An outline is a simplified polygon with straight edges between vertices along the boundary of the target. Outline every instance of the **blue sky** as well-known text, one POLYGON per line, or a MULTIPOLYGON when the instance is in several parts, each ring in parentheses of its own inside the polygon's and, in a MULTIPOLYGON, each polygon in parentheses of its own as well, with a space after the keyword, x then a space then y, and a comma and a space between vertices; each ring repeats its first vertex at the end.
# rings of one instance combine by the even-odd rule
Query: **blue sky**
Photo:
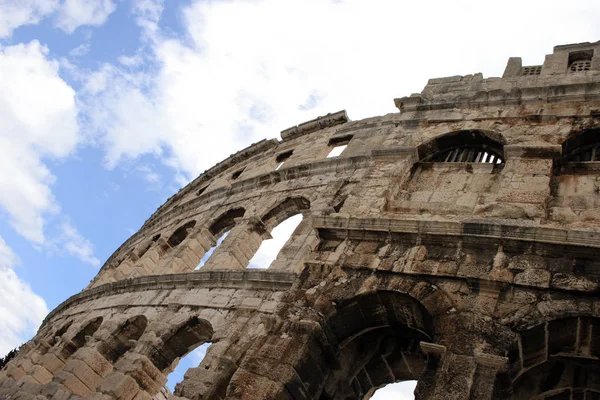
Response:
POLYGON ((228 155, 263 138, 278 137, 280 130, 327 113, 346 109, 353 120, 393 112, 393 98, 420 91, 428 78, 482 72, 487 76, 501 76, 508 56, 522 56, 526 65, 540 64, 555 44, 600 40, 598 1, 505 1, 500 4, 466 0, 421 2, 341 0, 253 0, 164 2, 159 0, 0 0, 0 197, 0 354, 31 338, 47 311, 86 286, 110 254, 146 220, 157 207, 191 179, 228 155))

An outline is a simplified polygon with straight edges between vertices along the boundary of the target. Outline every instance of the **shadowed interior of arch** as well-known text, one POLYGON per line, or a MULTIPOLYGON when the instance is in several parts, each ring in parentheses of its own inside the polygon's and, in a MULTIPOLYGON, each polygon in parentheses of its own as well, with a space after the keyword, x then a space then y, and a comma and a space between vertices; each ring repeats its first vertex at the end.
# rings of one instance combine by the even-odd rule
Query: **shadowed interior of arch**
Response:
MULTIPOLYGON (((167 376, 173 372, 181 359, 200 346, 208 342, 212 337, 214 330, 208 321, 193 316, 176 328, 166 333, 162 336, 160 345, 155 346, 151 349, 149 357, 154 365, 167 376)), ((173 380, 177 379, 175 376, 173 380)))
MULTIPOLYGON (((413 381, 419 378, 425 366, 425 358, 419 347, 419 342, 431 340, 433 327, 430 315, 422 305, 410 297, 400 293, 384 291, 360 296, 338 305, 336 314, 328 320, 325 329, 330 341, 338 343, 337 359, 339 367, 328 374, 320 400, 339 399, 357 399, 369 398, 386 385, 402 381, 413 381)), ((384 393, 392 390, 394 386, 390 386, 384 393)), ((407 394, 410 398, 411 383, 407 394)))
POLYGON ((573 317, 554 320, 535 326, 520 333, 518 342, 514 344, 509 354, 510 368, 504 379, 512 382, 513 393, 510 398, 515 399, 600 399, 600 340, 600 318, 584 317, 573 317))

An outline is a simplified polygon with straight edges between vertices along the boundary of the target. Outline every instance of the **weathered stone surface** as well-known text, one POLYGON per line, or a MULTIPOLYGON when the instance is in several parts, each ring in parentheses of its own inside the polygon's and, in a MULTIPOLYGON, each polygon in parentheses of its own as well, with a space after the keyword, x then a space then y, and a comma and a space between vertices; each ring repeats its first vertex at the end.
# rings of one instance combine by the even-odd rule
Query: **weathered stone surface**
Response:
POLYGON ((418 380, 416 399, 593 399, 600 394, 600 121, 600 42, 558 46, 541 66, 523 66, 520 59, 511 57, 502 78, 485 78, 480 74, 431 79, 421 94, 394 100, 401 113, 349 122, 345 111, 327 115, 282 131, 282 139, 257 142, 205 172, 170 199, 109 258, 89 287, 65 301, 49 314, 37 334, 0 373, 0 398, 31 399, 165 400, 170 399, 319 399, 344 400, 369 398, 381 385, 402 380, 418 380), (304 218, 271 265, 247 270, 249 261, 278 224, 298 213, 304 218), (188 371, 173 393, 163 386, 179 359, 203 343, 212 343, 202 363, 188 371), (589 61, 590 71, 569 73, 569 63, 589 61), (198 271, 200 260, 226 233, 230 232, 198 271), (325 158, 338 145, 348 145, 339 157, 325 158))

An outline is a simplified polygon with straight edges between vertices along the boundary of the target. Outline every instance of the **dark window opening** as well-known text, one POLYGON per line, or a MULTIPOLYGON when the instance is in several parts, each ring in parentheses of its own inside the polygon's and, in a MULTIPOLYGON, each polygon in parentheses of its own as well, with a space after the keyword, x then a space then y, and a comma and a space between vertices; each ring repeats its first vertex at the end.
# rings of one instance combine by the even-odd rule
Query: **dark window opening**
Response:
POLYGON ((245 169, 246 168, 243 168, 235 172, 231 175, 231 179, 234 180, 235 180, 242 174, 245 169))
POLYGON ((278 164, 275 170, 279 170, 283 165, 288 158, 293 154, 293 150, 289 150, 289 151, 282 153, 276 156, 276 163, 278 164))
POLYGON ((196 222, 195 220, 192 220, 183 225, 175 230, 168 240, 168 244, 172 247, 176 247, 177 246, 184 241, 189 234, 192 228, 195 226, 196 222))
POLYGON ((333 138, 329 140, 328 145, 332 148, 326 158, 331 158, 340 156, 347 146, 353 137, 353 135, 342 136, 333 138))
POLYGON ((586 51, 582 51, 569 53, 569 57, 568 68, 569 73, 576 73, 585 71, 589 71, 591 68, 591 62, 593 55, 593 50, 588 50, 586 51))
POLYGON ((276 156, 276 162, 283 162, 287 160, 293 153, 293 150, 288 150, 290 151, 283 152, 276 156))
POLYGON ((540 75, 542 70, 542 65, 537 65, 539 66, 528 66, 522 67, 522 71, 521 75, 524 76, 529 76, 540 75))
POLYGON ((245 208, 235 208, 230 210, 229 210, 216 219, 210 226, 209 230, 214 236, 219 237, 232 228, 235 224, 235 219, 243 217, 245 213, 245 208))
POLYGON ((203 193, 205 192, 205 191, 208 187, 208 185, 206 185, 204 186, 197 191, 197 195, 199 196, 203 193))
POLYGON ((344 135, 346 136, 342 136, 331 138, 328 143, 329 146, 339 146, 346 145, 350 142, 353 137, 353 135, 344 135))
POLYGON ((600 129, 593 129, 580 132, 570 138, 562 144, 562 155, 563 163, 574 162, 585 162, 600 161, 600 129))
POLYGON ((419 146, 418 151, 421 161, 426 162, 463 163, 479 163, 499 165, 504 164, 504 152, 502 143, 489 137, 481 131, 462 131, 446 135, 419 146))

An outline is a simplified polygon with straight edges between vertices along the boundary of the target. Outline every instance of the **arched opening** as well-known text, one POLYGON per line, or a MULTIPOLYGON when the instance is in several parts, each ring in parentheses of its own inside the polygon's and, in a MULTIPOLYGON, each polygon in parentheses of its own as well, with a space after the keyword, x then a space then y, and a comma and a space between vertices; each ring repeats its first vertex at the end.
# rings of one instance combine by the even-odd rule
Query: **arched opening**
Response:
POLYGON ((340 156, 347 147, 354 135, 346 135, 344 136, 336 137, 329 140, 328 145, 330 149, 329 154, 328 152, 327 158, 332 158, 340 156))
POLYGON ((504 163, 504 145, 501 136, 499 135, 477 130, 467 130, 450 133, 423 144, 418 147, 419 158, 423 162, 469 163, 479 163, 501 165, 504 163))
POLYGON ((572 317, 550 321, 521 332, 519 339, 508 356, 511 363, 512 399, 600 399, 600 319, 591 317, 572 317))
POLYGON ((110 339, 102 343, 99 347, 99 352, 108 360, 113 364, 132 347, 137 340, 141 337, 145 330, 147 325, 147 317, 140 315, 128 319, 111 334, 110 339))
POLYGON ((175 366, 172 364, 199 346, 210 340, 213 334, 213 329, 208 321, 196 317, 192 317, 173 331, 163 336, 161 348, 153 347, 149 358, 158 369, 164 372, 171 372, 175 366))
POLYGON ((180 359, 177 365, 174 369, 168 376, 166 387, 171 393, 175 392, 177 384, 183 381, 186 371, 191 368, 198 367, 206 355, 207 348, 213 343, 206 342, 196 348, 180 359))
POLYGON ((217 218, 210 226, 209 230, 215 237, 219 238, 226 232, 232 229, 235 225, 235 219, 243 217, 245 214, 245 208, 235 208, 227 211, 217 218))
POLYGON ((302 214, 297 214, 291 217, 290 217, 275 227, 271 233, 271 239, 264 240, 257 251, 249 262, 248 268, 268 268, 275 259, 283 247, 288 242, 300 223, 301 223, 303 218, 302 214))
MULTIPOLYGON (((431 318, 424 306, 409 296, 395 292, 384 291, 365 295, 338 304, 337 311, 327 322, 325 327, 327 335, 332 342, 338 343, 337 360, 338 368, 329 373, 324 384, 320 400, 341 399, 349 400, 354 399, 359 400, 371 398, 377 390, 396 382, 418 380, 425 367, 425 357, 418 346, 421 341, 430 341, 433 334, 433 326, 431 318)), ((385 388, 381 393, 385 394, 385 388)))
POLYGON ((600 129, 590 129, 578 132, 566 140, 562 145, 562 164, 573 162, 587 162, 600 161, 600 129))
POLYGON ((84 346, 87 342, 87 338, 92 336, 99 328, 103 321, 103 317, 97 317, 87 322, 71 340, 65 343, 60 351, 60 357, 64 360, 66 360, 80 348, 84 346))
POLYGON ((191 231, 196 224, 196 220, 192 220, 177 228, 169 238, 167 242, 171 247, 175 247, 182 243, 187 237, 191 231))
POLYGON ((269 210, 262 218, 266 229, 271 234, 271 239, 267 239, 262 241, 259 247, 250 260, 248 264, 249 268, 268 268, 277 257, 284 246, 292 240, 292 236, 304 218, 302 212, 310 208, 310 202, 303 197, 292 197, 284 200, 269 210))

